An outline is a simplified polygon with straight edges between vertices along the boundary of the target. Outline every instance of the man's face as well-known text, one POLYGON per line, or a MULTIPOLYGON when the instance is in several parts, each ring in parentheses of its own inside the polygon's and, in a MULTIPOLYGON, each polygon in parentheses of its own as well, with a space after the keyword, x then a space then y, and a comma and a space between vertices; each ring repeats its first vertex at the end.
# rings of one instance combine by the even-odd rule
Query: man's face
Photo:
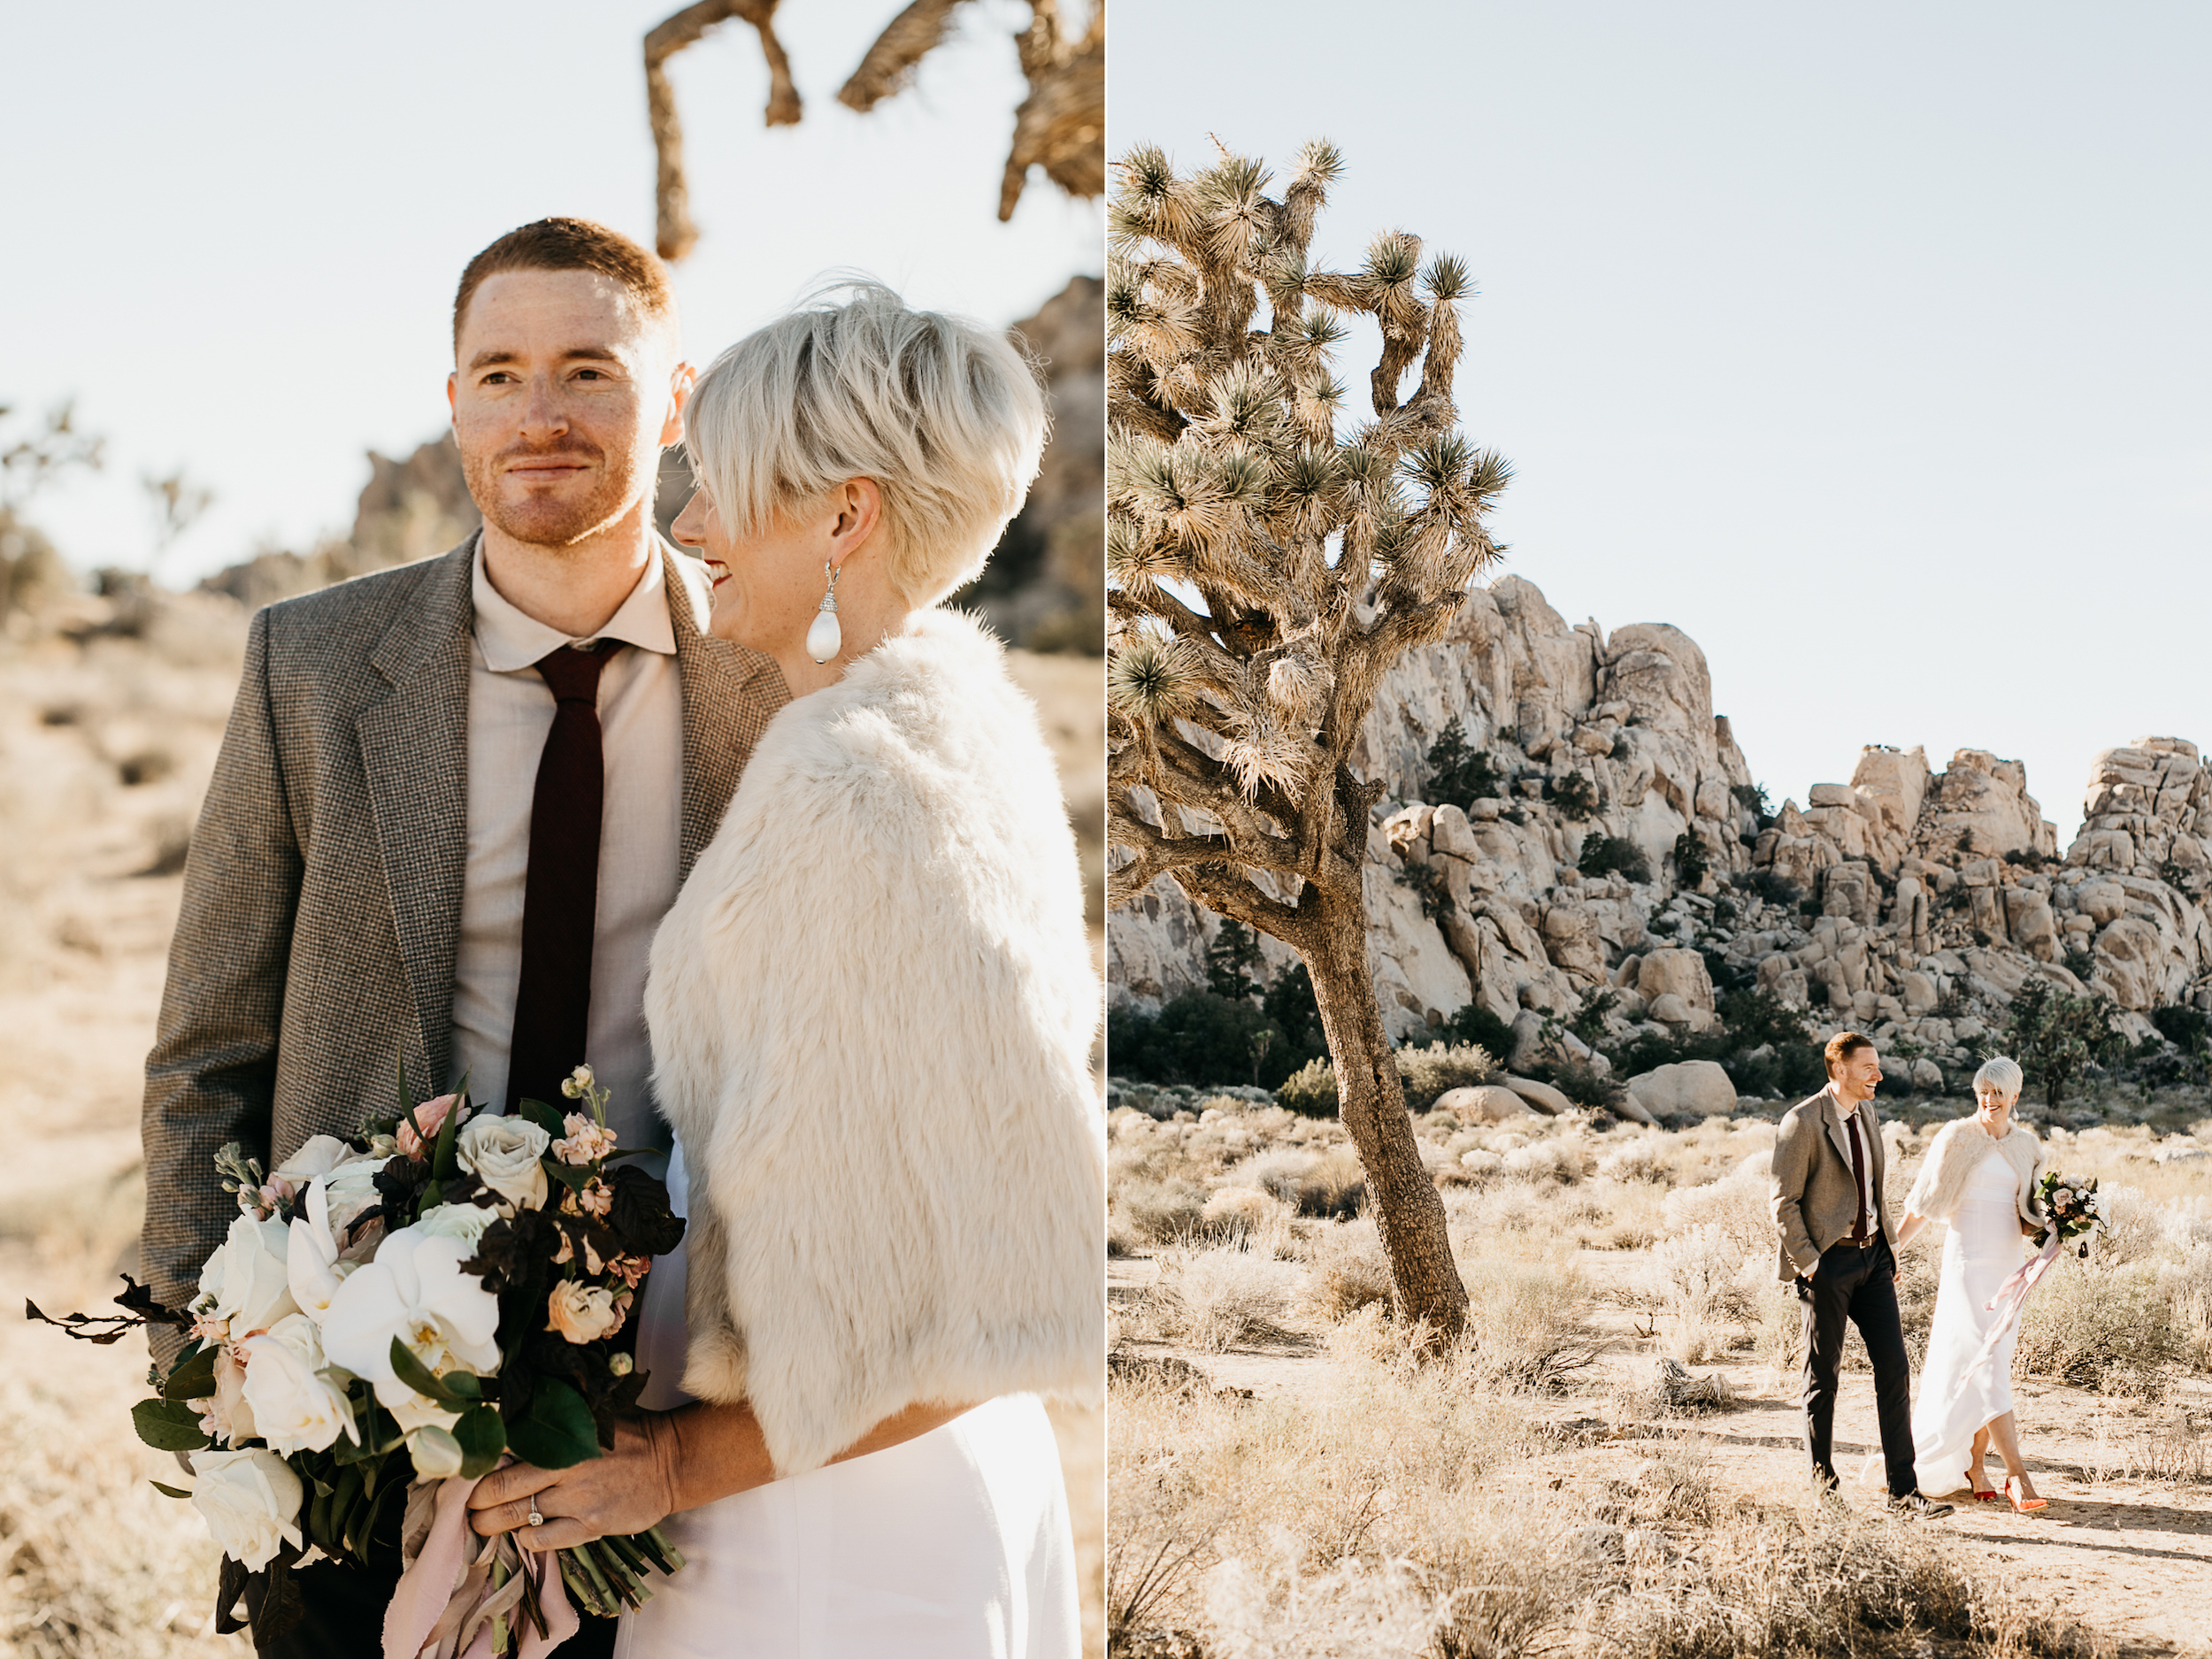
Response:
POLYGON ((468 488, 489 523, 518 542, 542 547, 568 547, 618 521, 646 496, 657 474, 660 448, 682 438, 681 407, 688 390, 689 371, 677 363, 672 325, 642 319, 625 288, 588 271, 518 271, 494 275, 476 290, 463 318, 449 398, 468 488))
POLYGON ((1863 1100, 1873 1097, 1883 1074, 1877 1051, 1871 1046, 1855 1050, 1839 1063, 1838 1074, 1839 1094, 1850 1100, 1863 1100))

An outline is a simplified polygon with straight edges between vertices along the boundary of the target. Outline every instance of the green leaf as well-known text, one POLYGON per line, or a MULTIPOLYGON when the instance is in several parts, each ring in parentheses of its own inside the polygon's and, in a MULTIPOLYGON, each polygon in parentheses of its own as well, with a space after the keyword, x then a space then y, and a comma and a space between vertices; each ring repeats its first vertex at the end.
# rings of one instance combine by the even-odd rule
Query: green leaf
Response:
POLYGON ((519 1102, 519 1115, 543 1129, 557 1139, 566 1134, 565 1115, 561 1110, 546 1102, 531 1098, 526 1098, 519 1102))
POLYGON ((550 1156, 541 1158, 541 1164, 551 1179, 574 1191, 580 1192, 592 1178, 593 1172, 590 1169, 569 1165, 550 1156))
POLYGON ((371 1396, 357 1405, 357 1423, 362 1437, 358 1443, 342 1434, 332 1444, 331 1455, 334 1463, 342 1468, 381 1456, 396 1448, 403 1439, 393 1417, 371 1396))
POLYGON ((457 1137, 461 1125, 460 1102, 457 1101, 447 1115, 437 1137, 432 1158, 433 1176, 441 1183, 451 1180, 459 1173, 457 1149, 457 1137))
POLYGON ((464 1407, 477 1391, 472 1389, 471 1396, 465 1396, 449 1385, 449 1380, 438 1378, 407 1348, 400 1336, 392 1338, 389 1358, 398 1379, 419 1394, 451 1409, 464 1407))
POLYGON ((169 1486, 159 1481, 149 1481, 150 1485, 157 1491, 169 1497, 188 1501, 192 1495, 189 1491, 169 1486))
POLYGON ((465 1411, 451 1431, 464 1451, 461 1478, 476 1479, 491 1472, 507 1447, 506 1431, 495 1409, 488 1405, 477 1405, 465 1411))
POLYGON ((548 1378, 538 1382, 525 1409, 505 1417, 508 1444, 518 1458, 547 1470, 565 1468, 601 1455, 595 1422, 582 1396, 566 1384, 548 1378))
POLYGON ((139 1438, 147 1445, 164 1451, 191 1451, 208 1448, 212 1440, 199 1428, 200 1414, 180 1401, 147 1400, 134 1406, 131 1412, 139 1438))
POLYGON ((181 1357, 164 1382, 162 1393, 165 1400, 180 1402, 209 1397, 214 1394, 214 1369, 218 1350, 212 1347, 205 1347, 181 1357))

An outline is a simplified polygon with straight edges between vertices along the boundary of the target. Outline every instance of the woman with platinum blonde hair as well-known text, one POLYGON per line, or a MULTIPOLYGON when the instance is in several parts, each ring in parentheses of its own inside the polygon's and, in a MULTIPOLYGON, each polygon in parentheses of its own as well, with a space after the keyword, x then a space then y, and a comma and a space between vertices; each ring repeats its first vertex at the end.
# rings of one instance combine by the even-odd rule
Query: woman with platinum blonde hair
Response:
POLYGON ((688 1233, 646 1282, 637 1363, 652 1373, 640 1445, 543 1479, 544 1546, 661 1520, 689 1563, 620 1625, 621 1659, 750 1655, 1071 1659, 1080 1651, 1076 1576, 1056 1440, 1039 1394, 1097 1404, 1104 1380, 1103 1139, 1088 1055, 1100 1013, 1075 849, 1050 751, 993 637, 933 603, 979 571, 1037 473, 1047 415, 1033 368, 996 329, 910 308, 879 285, 852 282, 726 349, 701 377, 687 413, 697 490, 673 528, 706 562, 714 585, 710 634, 775 662, 792 695, 760 737, 726 815, 655 939, 647 999, 657 1096, 676 1138, 669 1184, 688 1233))
POLYGON ((1995 1502, 2001 1494, 1985 1483, 1985 1455, 1993 1440, 2006 1468, 2004 1495, 2021 1511, 2044 1508, 2023 1463, 2008 1379, 2017 1330, 2017 1308, 1989 1309, 2001 1285, 2023 1264, 2022 1240, 2041 1238, 2047 1228, 2038 1187, 2043 1152, 2036 1138, 2012 1119, 2024 1079, 2016 1062, 2001 1056, 1984 1064, 1973 1080, 1978 1112, 1947 1125, 1936 1136, 1907 1199, 1898 1239, 1907 1242, 1932 1220, 1947 1223, 1938 1297, 1912 1420, 1917 1478, 1924 1492, 1946 1493, 1964 1486, 1980 1501, 1995 1502))

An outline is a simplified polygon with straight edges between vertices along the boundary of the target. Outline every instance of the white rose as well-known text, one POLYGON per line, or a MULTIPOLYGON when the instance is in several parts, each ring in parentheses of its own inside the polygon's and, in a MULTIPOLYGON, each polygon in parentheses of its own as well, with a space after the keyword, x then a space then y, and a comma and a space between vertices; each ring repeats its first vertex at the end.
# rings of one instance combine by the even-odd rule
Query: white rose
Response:
POLYGON ((458 1475, 465 1461, 464 1451, 455 1436, 443 1427, 429 1425, 418 1428, 407 1436, 406 1442, 417 1476, 425 1480, 441 1479, 458 1475))
POLYGON ((325 1362, 315 1322, 305 1314, 295 1314, 243 1344, 248 1360, 242 1394, 260 1437, 280 1455, 328 1448, 342 1432, 355 1432, 345 1395, 320 1374, 325 1362))
POLYGON ((500 1217, 497 1209, 472 1203, 446 1203, 433 1208, 422 1215, 411 1230, 432 1237, 449 1238, 467 1247, 467 1254, 472 1254, 487 1228, 500 1217))
POLYGON ((548 1132, 526 1119, 514 1117, 486 1115, 474 1118, 460 1131, 457 1139, 457 1161, 462 1168, 474 1173, 511 1205, 533 1209, 543 1206, 549 1184, 540 1161, 551 1144, 548 1132))
POLYGON ((382 1195, 375 1189, 374 1178, 389 1156, 356 1156, 335 1166, 321 1178, 326 1188, 329 1210, 329 1226, 344 1250, 348 1231, 362 1212, 382 1202, 382 1195))
POLYGON ((198 1286, 202 1299, 208 1302, 208 1317, 226 1322, 235 1339, 265 1330, 279 1319, 299 1310, 288 1286, 288 1232, 284 1223, 241 1215, 231 1225, 225 1242, 204 1265, 198 1286))
POLYGON ((495 1340, 499 1313, 497 1299, 457 1264, 473 1253, 472 1247, 410 1226, 385 1238, 373 1259, 357 1269, 340 1285, 323 1323, 322 1343, 329 1361, 374 1384, 378 1398, 406 1430, 429 1424, 449 1426, 459 1416, 421 1395, 398 1379, 389 1358, 392 1341, 397 1337, 432 1374, 463 1369, 479 1376, 494 1373, 501 1358, 495 1340))
POLYGON ((300 1479, 281 1459, 265 1449, 193 1452, 189 1460, 197 1478, 192 1499, 223 1551, 254 1572, 267 1567, 284 1541, 303 1548, 298 1520, 303 1491, 300 1479))

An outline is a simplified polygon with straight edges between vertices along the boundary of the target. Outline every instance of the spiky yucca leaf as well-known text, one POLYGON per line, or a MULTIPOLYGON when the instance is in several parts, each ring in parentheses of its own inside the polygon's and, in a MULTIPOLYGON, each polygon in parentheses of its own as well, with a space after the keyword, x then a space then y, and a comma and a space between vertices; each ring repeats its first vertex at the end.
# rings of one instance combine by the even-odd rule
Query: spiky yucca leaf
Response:
POLYGON ((1326 187, 1341 175, 1344 165, 1341 151, 1327 139, 1315 138, 1302 146, 1297 156, 1294 182, 1310 187, 1326 187))
POLYGON ((1425 284, 1432 300, 1448 303, 1455 302, 1472 292, 1472 280, 1466 263, 1458 256, 1446 254, 1432 260, 1425 274, 1425 284))
POLYGON ((1318 726, 1325 711, 1327 699, 1334 683, 1334 674, 1326 661, 1306 644, 1287 648, 1269 667, 1266 683, 1267 695, 1292 726, 1310 735, 1318 726))
POLYGON ((1213 409, 1210 417, 1195 423, 1208 437, 1238 439, 1246 443, 1265 447, 1280 441, 1286 420, 1284 406, 1285 388, 1279 378, 1259 364, 1237 364, 1217 379, 1213 387, 1213 409))
POLYGON ((1156 595, 1159 582, 1186 578, 1188 565, 1178 547, 1144 534, 1136 522, 1124 512, 1109 515, 1106 565, 1109 580, 1134 597, 1148 600, 1156 595))
POLYGON ((1494 449, 1486 448, 1476 451, 1470 463, 1465 488, 1479 509, 1485 509, 1507 487, 1514 474, 1510 463, 1494 449))
POLYGON ((1407 451, 1401 458, 1401 467, 1406 476, 1431 495, 1455 492, 1463 487, 1475 451, 1467 439, 1458 432, 1449 432, 1431 439, 1407 451))
POLYGON ((1348 336, 1348 329, 1335 311, 1325 306, 1315 306, 1306 310, 1299 322, 1297 330, 1300 344, 1305 350, 1319 354, 1332 349, 1348 336))
POLYGON ((1156 727, 1194 713, 1201 704, 1200 688, 1189 648, 1183 641, 1144 633, 1132 637, 1108 661, 1107 701, 1113 710, 1156 727))
POLYGON ((1264 787, 1295 795, 1315 768, 1317 756, 1311 740, 1287 727, 1272 712, 1240 722, 1244 729, 1224 743, 1223 759, 1247 798, 1256 800, 1264 787))
POLYGON ((1423 308, 1416 290, 1422 242, 1419 238, 1404 232, 1389 232, 1378 236, 1371 245, 1360 276, 1368 308, 1386 322, 1402 326, 1420 317, 1423 308))

